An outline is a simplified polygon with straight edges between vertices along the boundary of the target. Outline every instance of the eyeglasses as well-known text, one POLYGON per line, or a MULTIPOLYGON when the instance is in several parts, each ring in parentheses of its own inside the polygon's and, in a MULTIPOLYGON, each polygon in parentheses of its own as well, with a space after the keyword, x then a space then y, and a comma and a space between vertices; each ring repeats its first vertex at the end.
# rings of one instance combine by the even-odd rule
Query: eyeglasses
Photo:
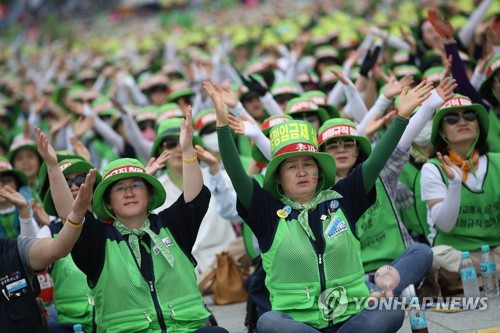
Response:
POLYGON ((291 114, 294 119, 299 120, 303 120, 310 123, 317 121, 319 121, 319 118, 317 114, 308 112, 307 113, 303 113, 291 114))
POLYGON ((69 188, 71 188, 74 183, 77 187, 79 187, 85 183, 86 175, 78 175, 73 178, 70 178, 66 179, 66 182, 69 188))
POLYGON ((341 145, 346 149, 351 149, 355 147, 356 145, 357 144, 355 139, 347 139, 343 140, 333 140, 326 143, 326 149, 329 150, 334 150, 338 149, 341 145))
POLYGON ((118 184, 112 187, 110 192, 113 193, 117 193, 122 194, 126 193, 129 188, 132 192, 145 188, 146 184, 142 181, 135 181, 128 185, 122 184, 118 184))
POLYGON ((461 116, 459 113, 450 113, 444 116, 443 119, 446 123, 450 125, 454 125, 458 123, 461 117, 466 121, 471 122, 477 119, 477 114, 475 111, 471 110, 467 110, 463 112, 461 116))
POLYGON ((162 142, 162 148, 165 149, 171 150, 175 148, 179 145, 179 140, 177 139, 167 139, 162 142))
POLYGON ((15 180, 14 176, 10 175, 4 175, 0 176, 0 183, 7 184, 5 183, 9 183, 15 181, 15 180))
POLYGON ((141 131, 143 131, 147 129, 149 127, 154 129, 155 125, 155 122, 153 121, 144 121, 139 123, 138 122, 138 126, 141 131))

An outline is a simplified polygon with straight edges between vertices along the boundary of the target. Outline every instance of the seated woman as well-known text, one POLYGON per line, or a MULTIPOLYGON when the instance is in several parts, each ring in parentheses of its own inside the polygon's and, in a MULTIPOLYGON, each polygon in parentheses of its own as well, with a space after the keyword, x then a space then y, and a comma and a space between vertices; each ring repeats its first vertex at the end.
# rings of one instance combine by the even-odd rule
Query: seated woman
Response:
MULTIPOLYGON (((94 218, 93 212, 88 211, 81 236, 72 252, 73 259, 78 268, 85 273, 94 298, 97 332, 105 332, 111 329, 115 332, 211 332, 227 332, 219 327, 206 327, 209 315, 197 286, 196 276, 194 271, 195 261, 190 254, 201 222, 208 208, 211 193, 203 185, 201 172, 192 143, 192 121, 190 111, 186 120, 181 121, 180 143, 182 150, 184 173, 191 176, 183 179, 184 192, 175 203, 157 215, 149 213, 165 201, 166 193, 160 182, 149 174, 138 160, 126 158, 113 161, 104 168, 102 181, 94 191, 93 211, 104 223, 94 218)), ((67 201, 73 200, 70 191, 59 168, 55 166, 49 167, 51 188, 67 194, 59 198, 53 197, 59 216, 66 216, 67 201)), ((50 165, 56 165, 57 161, 55 154, 51 149, 50 165)))
POLYGON ((360 254, 359 242, 354 236, 355 222, 375 201, 376 193, 374 185, 379 173, 394 149, 407 124, 411 113, 416 106, 428 97, 432 86, 422 83, 411 94, 406 87, 400 98, 408 108, 400 108, 399 114, 372 155, 346 178, 335 184, 335 162, 329 154, 317 152, 317 136, 310 123, 292 120, 276 125, 270 132, 272 157, 265 176, 263 189, 245 173, 233 142, 228 124, 227 107, 211 83, 205 82, 204 87, 214 104, 217 114, 218 138, 222 158, 237 194, 239 214, 251 228, 259 242, 272 309, 260 317, 257 326, 259 332, 282 332, 285 326, 287 332, 316 332, 320 331, 359 332, 395 332, 401 327, 404 317, 403 310, 381 310, 369 311, 355 304, 354 298, 368 297, 370 293, 366 285, 360 254))
POLYGON ((433 158, 423 166, 421 180, 422 200, 426 201, 428 209, 427 220, 432 230, 428 240, 433 247, 434 257, 433 268, 437 279, 440 274, 446 280, 450 292, 457 292, 461 287, 459 268, 461 257, 461 251, 469 251, 474 262, 478 263, 482 245, 489 245, 497 255, 497 274, 500 274, 500 225, 497 220, 500 213, 500 189, 498 180, 500 176, 500 153, 490 153, 487 141, 489 126, 488 114, 482 105, 471 102, 468 97, 456 94, 438 110, 433 120, 431 140, 434 145, 433 158))

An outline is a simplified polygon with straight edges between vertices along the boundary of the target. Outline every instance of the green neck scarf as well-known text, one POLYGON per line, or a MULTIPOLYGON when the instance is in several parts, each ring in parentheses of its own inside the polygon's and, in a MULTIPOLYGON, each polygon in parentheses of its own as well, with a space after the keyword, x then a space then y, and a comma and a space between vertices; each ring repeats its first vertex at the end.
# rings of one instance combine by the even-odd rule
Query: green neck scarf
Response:
POLYGON ((142 227, 132 229, 127 227, 117 220, 114 221, 115 228, 119 231, 122 236, 130 235, 129 239, 129 243, 133 253, 138 263, 139 267, 141 267, 141 259, 139 243, 139 238, 146 234, 148 234, 153 242, 158 248, 171 267, 173 267, 174 263, 174 258, 171 252, 166 245, 160 238, 158 235, 153 232, 150 228, 150 223, 149 219, 146 219, 142 227))
POLYGON ((304 230, 309 237, 315 241, 317 241, 310 227, 308 219, 308 212, 315 210, 318 204, 325 201, 342 198, 342 195, 335 191, 331 190, 322 190, 317 195, 308 202, 304 204, 297 203, 288 197, 284 196, 280 199, 284 204, 288 205, 294 209, 301 212, 299 213, 298 220, 304 230))

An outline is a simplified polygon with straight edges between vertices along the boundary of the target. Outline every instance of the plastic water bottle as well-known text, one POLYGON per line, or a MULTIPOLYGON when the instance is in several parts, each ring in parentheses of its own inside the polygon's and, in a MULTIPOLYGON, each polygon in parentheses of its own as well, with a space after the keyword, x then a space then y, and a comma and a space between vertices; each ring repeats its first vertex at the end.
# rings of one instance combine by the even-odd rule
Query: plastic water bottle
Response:
POLYGON ((496 274, 496 263, 492 253, 491 254, 489 245, 484 245, 481 247, 482 253, 480 263, 480 269, 483 281, 483 288, 485 292, 485 296, 490 297, 499 296, 499 285, 498 280, 496 274))
POLYGON ((479 284, 478 285, 477 273, 473 262, 468 251, 461 253, 462 259, 460 265, 460 272, 462 283, 463 283, 464 297, 480 297, 479 284))
POLYGON ((428 328, 424 309, 420 306, 419 302, 418 297, 414 296, 410 301, 409 314, 410 326, 413 333, 428 333, 428 328))
POLYGON ((81 324, 75 324, 74 326, 73 324, 73 329, 74 333, 84 333, 83 329, 81 324))

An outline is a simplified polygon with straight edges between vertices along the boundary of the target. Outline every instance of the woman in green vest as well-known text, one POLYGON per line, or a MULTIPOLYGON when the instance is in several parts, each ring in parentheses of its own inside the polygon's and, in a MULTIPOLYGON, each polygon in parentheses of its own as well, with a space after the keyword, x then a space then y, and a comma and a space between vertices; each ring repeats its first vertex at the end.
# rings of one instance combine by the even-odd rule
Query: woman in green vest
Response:
MULTIPOLYGON (((165 202, 166 193, 160 182, 148 174, 142 164, 136 159, 124 158, 113 161, 104 168, 102 180, 94 191, 93 211, 102 221, 97 220, 92 212, 88 211, 81 235, 72 252, 73 259, 78 268, 87 275, 87 280, 93 294, 96 332, 228 332, 220 327, 206 327, 210 313, 205 308, 201 294, 198 289, 194 268, 196 263, 190 254, 201 222, 208 208, 210 193, 203 184, 201 172, 192 143, 192 115, 188 112, 187 119, 181 121, 180 145, 182 149, 183 173, 191 175, 183 179, 184 192, 175 203, 157 215, 150 212, 165 202)), ((55 153, 51 152, 51 162, 47 161, 54 203, 60 217, 65 218, 68 204, 72 199, 59 167, 54 166, 57 161, 55 153), (55 198, 55 187, 58 193, 55 198)))
POLYGON ((395 332, 401 327, 404 317, 403 310, 365 310, 364 305, 356 305, 355 300, 369 297, 370 293, 366 285, 361 259, 359 242, 353 232, 357 219, 375 202, 376 192, 374 186, 378 175, 401 137, 413 109, 428 97, 432 87, 424 82, 409 94, 407 87, 400 96, 402 106, 399 113, 372 155, 347 177, 335 184, 335 160, 328 154, 318 152, 316 134, 310 123, 293 120, 276 125, 270 132, 272 158, 265 176, 263 188, 249 177, 242 166, 228 126, 227 107, 211 83, 205 82, 204 87, 214 104, 217 114, 217 129, 221 155, 237 194, 239 214, 251 228, 259 242, 272 309, 260 317, 257 328, 260 333, 282 332, 285 326, 287 332, 316 332, 329 330, 343 332, 395 332))
POLYGON ((461 288, 459 269, 462 251, 469 251, 473 260, 479 260, 481 245, 489 245, 493 252, 497 252, 497 273, 500 262, 498 262, 500 251, 500 225, 498 219, 500 215, 500 189, 498 185, 500 180, 500 153, 490 153, 487 140, 490 119, 483 105, 472 103, 468 97, 457 94, 441 106, 434 117, 431 138, 434 145, 433 158, 423 166, 421 180, 422 200, 426 201, 428 209, 427 220, 431 229, 429 240, 433 247, 434 257, 433 268, 434 272, 441 271, 447 278, 449 289, 461 288))

